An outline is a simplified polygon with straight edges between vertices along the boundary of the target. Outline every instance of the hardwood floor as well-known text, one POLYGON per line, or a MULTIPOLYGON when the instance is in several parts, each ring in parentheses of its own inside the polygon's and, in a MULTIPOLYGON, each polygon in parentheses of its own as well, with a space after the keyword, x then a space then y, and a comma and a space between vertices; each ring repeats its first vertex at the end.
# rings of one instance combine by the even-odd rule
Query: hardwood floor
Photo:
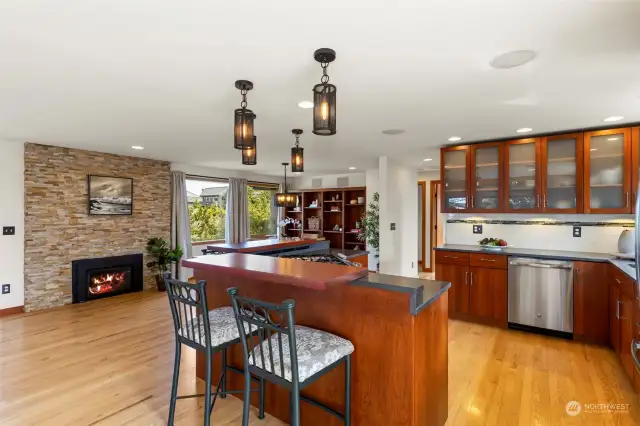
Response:
MULTIPOLYGON (((153 292, 145 292, 30 314, 21 314, 0 319, 0 425, 166 425, 173 358, 173 333, 166 295, 153 292)), ((612 352, 604 348, 450 320, 449 415, 448 426, 487 425, 640 425, 640 403, 612 352), (600 414, 583 412, 574 417, 566 415, 565 406, 571 399, 586 404, 607 403, 630 404, 627 412, 600 414)), ((216 404, 212 423, 218 425, 239 425, 241 418, 241 402, 231 397, 216 404)), ((202 392, 202 383, 194 379, 195 355, 187 348, 183 353, 179 394, 202 392)), ((202 425, 202 399, 177 401, 176 425, 202 425)), ((251 425, 275 426, 284 424, 269 416, 263 421, 258 420, 254 410, 251 425)))

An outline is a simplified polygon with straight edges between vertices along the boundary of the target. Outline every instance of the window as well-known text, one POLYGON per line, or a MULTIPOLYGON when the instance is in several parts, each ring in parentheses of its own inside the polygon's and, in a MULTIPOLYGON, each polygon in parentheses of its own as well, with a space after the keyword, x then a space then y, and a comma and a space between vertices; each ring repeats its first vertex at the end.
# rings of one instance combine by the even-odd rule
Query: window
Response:
MULTIPOLYGON (((194 178, 186 179, 188 206, 191 229, 191 238, 194 243, 203 241, 224 240, 225 236, 226 206, 228 183, 226 179, 194 178)), ((248 186, 248 202, 250 233, 250 237, 263 237, 276 234, 277 230, 276 226, 278 209, 273 205, 273 195, 278 192, 278 185, 250 182, 248 186)))

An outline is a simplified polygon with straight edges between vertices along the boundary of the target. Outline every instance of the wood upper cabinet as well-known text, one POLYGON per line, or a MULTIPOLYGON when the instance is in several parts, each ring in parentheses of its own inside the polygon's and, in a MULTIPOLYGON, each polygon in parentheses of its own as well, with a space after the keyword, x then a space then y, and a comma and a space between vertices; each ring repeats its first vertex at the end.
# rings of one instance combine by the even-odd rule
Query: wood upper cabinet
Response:
POLYGON ((584 133, 584 213, 631 213, 632 209, 631 179, 632 169, 631 128, 621 128, 590 132, 584 133))
POLYGON ((574 315, 574 339, 589 343, 604 345, 608 345, 610 340, 609 313, 609 264, 602 263, 574 261, 574 289, 573 293, 574 315))
POLYGON ((504 142, 504 178, 503 201, 504 207, 503 211, 513 213, 541 212, 540 173, 539 167, 540 161, 540 143, 538 137, 504 142))
MULTIPOLYGON (((639 173, 640 163, 640 127, 635 127, 631 129, 631 155, 632 159, 631 178, 631 188, 632 186, 631 194, 632 212, 635 213, 635 202, 638 192, 638 181, 640 177, 639 173)), ((640 373, 637 374, 640 376, 640 373)))
POLYGON ((441 208, 442 212, 464 212, 469 211, 469 190, 470 146, 455 146, 441 149, 441 177, 442 187, 441 208))
POLYGON ((583 204, 583 134, 578 132, 573 134, 557 135, 540 138, 540 163, 541 211, 552 213, 577 213, 582 212, 583 204))
POLYGON ((486 213, 502 211, 503 191, 502 193, 503 177, 503 144, 498 142, 471 145, 471 165, 469 195, 469 210, 473 212, 482 212, 486 213))

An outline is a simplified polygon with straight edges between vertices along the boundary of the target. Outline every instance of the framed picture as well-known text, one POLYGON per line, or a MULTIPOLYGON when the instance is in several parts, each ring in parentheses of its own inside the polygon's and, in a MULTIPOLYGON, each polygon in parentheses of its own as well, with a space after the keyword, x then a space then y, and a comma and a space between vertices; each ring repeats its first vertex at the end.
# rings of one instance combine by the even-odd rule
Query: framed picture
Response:
POLYGON ((88 210, 90 215, 132 215, 133 187, 133 178, 110 177, 93 175, 88 175, 88 210))

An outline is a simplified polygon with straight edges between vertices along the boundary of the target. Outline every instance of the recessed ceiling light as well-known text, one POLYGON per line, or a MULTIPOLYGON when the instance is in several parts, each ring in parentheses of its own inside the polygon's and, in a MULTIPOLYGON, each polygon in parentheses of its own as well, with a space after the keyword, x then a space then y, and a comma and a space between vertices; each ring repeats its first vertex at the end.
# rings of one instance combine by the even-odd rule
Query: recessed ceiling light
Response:
POLYGON ((425 158, 423 161, 425 162, 432 161, 432 158, 425 158))
POLYGON ((141 146, 137 146, 135 145, 131 147, 133 149, 138 150, 142 150, 145 148, 141 146))
POLYGON ((448 137, 448 141, 454 142, 462 140, 462 138, 457 136, 453 136, 449 138, 448 137))
POLYGON ((532 128, 519 128, 521 129, 517 129, 518 134, 519 133, 523 133, 532 131, 532 128))
POLYGON ((356 170, 356 167, 349 167, 349 170, 356 170))
POLYGON ((597 148, 591 148, 590 151, 597 151, 597 148))
POLYGON ((406 132, 405 131, 404 129, 386 129, 382 131, 383 134, 388 135, 398 135, 406 132))
POLYGON ((518 51, 513 51, 502 54, 495 57, 490 61, 490 66, 497 69, 508 69, 520 66, 525 64, 535 59, 536 55, 536 52, 529 50, 516 50, 518 51))
POLYGON ((302 101, 298 103, 298 106, 302 108, 308 109, 313 108, 314 105, 313 102, 309 101, 302 101))
POLYGON ((607 139, 609 141, 617 141, 618 139, 618 137, 612 137, 607 139))
POLYGON ((620 116, 611 116, 606 118, 602 121, 609 122, 619 121, 621 120, 625 117, 620 116))

